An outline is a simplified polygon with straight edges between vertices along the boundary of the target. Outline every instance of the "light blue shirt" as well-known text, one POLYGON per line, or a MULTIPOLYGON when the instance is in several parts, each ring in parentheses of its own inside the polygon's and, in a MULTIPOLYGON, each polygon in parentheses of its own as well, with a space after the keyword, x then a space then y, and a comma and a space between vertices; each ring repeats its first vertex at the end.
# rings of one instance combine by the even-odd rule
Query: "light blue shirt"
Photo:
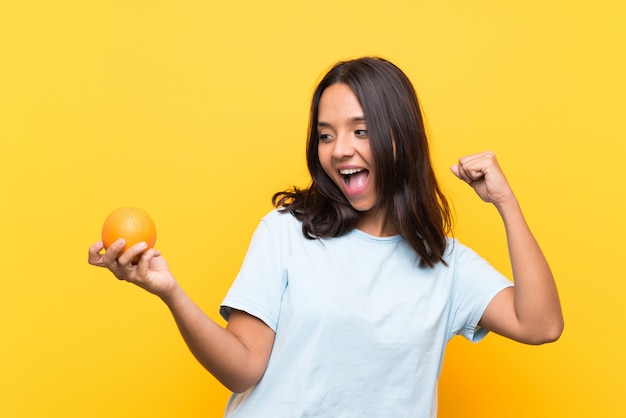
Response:
POLYGON ((310 240, 303 236, 301 223, 291 215, 274 210, 263 219, 254 234, 241 270, 221 306, 221 314, 228 319, 231 308, 244 311, 260 319, 277 333, 266 372, 258 384, 246 392, 232 395, 226 410, 226 417, 264 418, 335 417, 347 418, 416 417, 431 418, 437 415, 437 384, 446 344, 455 335, 460 334, 472 341, 479 341, 487 333, 477 325, 486 307, 496 294, 512 284, 473 251, 450 238, 445 256, 447 265, 439 263, 433 268, 419 266, 419 257, 401 236, 374 237, 355 229, 342 237, 310 240))

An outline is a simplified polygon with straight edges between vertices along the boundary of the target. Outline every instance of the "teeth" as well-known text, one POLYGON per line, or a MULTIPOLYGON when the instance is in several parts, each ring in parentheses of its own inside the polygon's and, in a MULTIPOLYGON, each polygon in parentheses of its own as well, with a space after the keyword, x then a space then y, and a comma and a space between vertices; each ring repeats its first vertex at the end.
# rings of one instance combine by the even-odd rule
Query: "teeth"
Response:
POLYGON ((347 169, 339 170, 339 173, 342 175, 351 175, 362 171, 365 169, 359 168, 357 169, 347 169))

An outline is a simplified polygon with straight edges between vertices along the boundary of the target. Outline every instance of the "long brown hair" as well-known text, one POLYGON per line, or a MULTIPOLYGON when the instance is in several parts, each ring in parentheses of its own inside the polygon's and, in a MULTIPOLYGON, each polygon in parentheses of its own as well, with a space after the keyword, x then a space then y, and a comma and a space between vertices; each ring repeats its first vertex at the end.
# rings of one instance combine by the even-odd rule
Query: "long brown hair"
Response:
POLYGON ((317 130, 319 101, 325 89, 336 83, 343 83, 349 86, 357 98, 364 112, 375 168, 376 190, 380 199, 379 204, 386 208, 400 233, 421 258, 420 265, 433 267, 437 262, 442 261, 447 242, 446 236, 451 230, 451 214, 447 201, 438 184, 431 164, 428 142, 416 93, 410 81, 398 67, 384 59, 372 56, 338 63, 325 75, 314 92, 310 113, 307 147, 307 162, 312 181, 307 189, 294 188, 276 193, 272 199, 274 205, 288 211, 301 221, 304 235, 311 239, 341 236, 354 228, 360 213, 353 208, 340 190, 326 174, 321 166, 318 155, 319 140, 317 130))

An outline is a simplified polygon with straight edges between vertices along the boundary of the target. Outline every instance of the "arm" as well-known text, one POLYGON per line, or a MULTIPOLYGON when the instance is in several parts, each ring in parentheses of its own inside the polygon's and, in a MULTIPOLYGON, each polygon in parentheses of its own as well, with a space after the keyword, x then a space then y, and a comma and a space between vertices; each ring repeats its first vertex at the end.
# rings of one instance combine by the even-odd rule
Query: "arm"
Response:
POLYGON ((467 182, 483 200, 494 204, 503 220, 506 233, 515 286, 502 291, 493 299, 486 309, 480 322, 480 326, 517 341, 530 344, 538 344, 554 341, 560 337, 563 327, 563 319, 557 289, 548 264, 537 242, 530 231, 517 200, 497 162, 494 154, 490 151, 462 158, 452 168, 453 173, 459 178, 467 182))
POLYGON ((119 279, 133 283, 160 297, 168 306, 188 347, 201 364, 223 384, 233 392, 242 392, 257 383, 262 376, 268 363, 274 339, 274 332, 261 320, 242 311, 233 311, 226 330, 211 319, 192 301, 175 280, 166 262, 155 249, 149 249, 142 254, 139 262, 134 265, 131 260, 146 249, 142 242, 130 248, 117 260, 115 258, 124 246, 123 240, 118 240, 104 254, 100 253, 104 246, 99 242, 89 248, 89 263, 96 266, 107 267, 119 279))

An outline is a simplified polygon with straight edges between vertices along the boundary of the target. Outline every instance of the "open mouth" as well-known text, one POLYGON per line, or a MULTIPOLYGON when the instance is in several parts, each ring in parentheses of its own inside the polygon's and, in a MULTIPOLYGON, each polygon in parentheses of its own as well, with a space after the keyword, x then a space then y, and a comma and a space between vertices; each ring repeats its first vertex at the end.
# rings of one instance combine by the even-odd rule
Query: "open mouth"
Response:
POLYGON ((350 169, 343 169, 339 170, 339 173, 343 179, 345 185, 347 190, 355 192, 360 190, 364 188, 366 184, 367 179, 369 175, 369 170, 362 168, 352 168, 350 169))

